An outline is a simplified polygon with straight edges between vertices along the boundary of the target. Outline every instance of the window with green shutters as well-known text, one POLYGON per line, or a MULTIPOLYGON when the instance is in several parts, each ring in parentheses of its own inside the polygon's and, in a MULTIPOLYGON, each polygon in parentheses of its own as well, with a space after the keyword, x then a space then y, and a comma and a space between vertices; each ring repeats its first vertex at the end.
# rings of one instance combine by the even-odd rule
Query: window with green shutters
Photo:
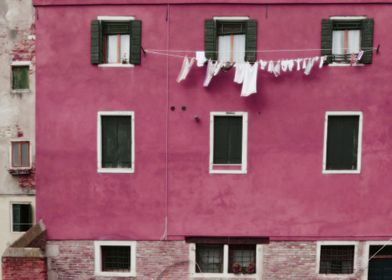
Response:
POLYGON ((12 206, 12 231, 15 232, 24 232, 30 229, 32 225, 33 221, 33 217, 32 208, 31 204, 25 203, 21 204, 13 203, 12 206))
POLYGON ((210 156, 210 173, 246 173, 246 158, 247 136, 247 113, 243 112, 215 112, 211 114, 211 131, 210 135, 211 139, 210 156))
POLYGON ((98 172, 108 172, 121 173, 119 172, 132 173, 134 170, 134 116, 133 112, 101 112, 98 114, 99 122, 99 128, 98 150, 99 154, 98 163, 98 172))
POLYGON ((360 161, 361 157, 360 153, 361 147, 362 113, 358 112, 349 112, 345 113, 337 112, 329 112, 326 116, 325 140, 324 163, 324 173, 358 173, 360 170, 360 161))
POLYGON ((12 68, 12 90, 19 91, 19 90, 26 91, 24 90, 29 90, 29 66, 27 65, 23 65, 19 66, 13 65, 12 68))
POLYGON ((98 17, 98 19, 91 22, 91 64, 114 65, 137 65, 141 63, 141 20, 134 20, 133 17, 98 17))
POLYGON ((205 54, 207 59, 216 60, 223 62, 228 62, 230 63, 247 61, 252 63, 256 61, 257 39, 257 21, 250 19, 226 18, 228 19, 209 19, 205 20, 204 33, 204 40, 205 54))
POLYGON ((372 64, 373 47, 374 20, 363 17, 332 17, 329 19, 323 19, 322 22, 321 49, 321 55, 328 55, 327 63, 335 62, 336 63, 350 63, 350 58, 353 53, 356 54, 361 50, 365 51, 359 63, 364 64, 372 64))

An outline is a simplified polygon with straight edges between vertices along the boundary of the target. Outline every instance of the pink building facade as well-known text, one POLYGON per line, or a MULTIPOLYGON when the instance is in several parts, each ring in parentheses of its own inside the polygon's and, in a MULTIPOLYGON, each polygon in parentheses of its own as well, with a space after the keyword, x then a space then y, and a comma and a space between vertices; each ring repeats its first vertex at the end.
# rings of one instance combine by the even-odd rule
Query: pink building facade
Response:
POLYGON ((392 1, 211 1, 178 1, 88 0, 82 4, 74 0, 35 0, 37 37, 36 163, 37 169, 37 219, 43 219, 47 227, 49 279, 152 279, 389 279, 388 270, 392 265, 388 240, 392 237, 390 195, 392 156, 390 113, 392 104, 390 74, 392 62, 386 51, 392 40, 389 16, 392 11, 392 1), (222 70, 207 87, 203 87, 207 66, 192 68, 184 82, 176 82, 185 55, 192 56, 208 47, 206 19, 214 23, 215 45, 222 31, 232 39, 243 31, 231 33, 230 28, 244 28, 246 51, 251 44, 258 60, 274 61, 327 55, 332 61, 321 68, 315 65, 310 75, 294 70, 277 76, 260 69, 257 80, 257 93, 247 97, 240 97, 241 85, 233 83, 235 68, 222 70), (350 65, 351 53, 356 53, 365 50, 363 61, 350 65), (111 145, 109 134, 116 137, 118 150, 111 145), (257 27, 249 36, 250 21, 256 22, 257 27), (128 32, 119 31, 125 22, 130 22, 128 32), (125 136, 119 132, 124 124, 129 128, 125 136), (344 51, 341 57, 336 53, 340 42, 344 51), (116 150, 117 158, 111 158, 111 149, 116 150))

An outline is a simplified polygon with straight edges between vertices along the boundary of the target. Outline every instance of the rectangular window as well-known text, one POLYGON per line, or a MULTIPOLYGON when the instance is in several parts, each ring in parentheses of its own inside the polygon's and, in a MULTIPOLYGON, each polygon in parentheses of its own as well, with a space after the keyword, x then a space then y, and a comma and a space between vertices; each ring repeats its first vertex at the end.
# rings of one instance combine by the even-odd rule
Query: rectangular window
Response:
POLYGON ((196 245, 196 265, 195 270, 199 273, 223 273, 223 245, 200 244, 196 245))
POLYGON ((136 20, 132 17, 98 17, 98 20, 91 21, 91 64, 99 64, 102 66, 123 66, 128 67, 134 64, 140 64, 141 34, 141 21, 136 20))
POLYGON ((373 34, 374 23, 373 19, 368 19, 365 17, 332 17, 329 19, 324 19, 322 22, 322 55, 327 55, 329 63, 333 62, 341 64, 346 64, 350 63, 352 53, 353 54, 358 54, 361 50, 365 51, 360 61, 359 62, 363 64, 369 64, 372 62, 373 34))
POLYGON ((226 62, 231 63, 248 61, 251 62, 256 62, 257 24, 255 20, 251 20, 246 17, 215 17, 214 19, 205 21, 205 54, 208 59, 217 60, 221 62, 226 62))
POLYGON ((191 267, 191 272, 196 278, 201 277, 234 277, 237 275, 243 275, 252 279, 259 277, 258 274, 261 268, 257 266, 261 261, 261 245, 251 244, 211 244, 207 242, 198 244, 194 243, 190 244, 190 255, 191 259, 190 263, 191 267))
POLYGON ((235 112, 231 113, 227 112, 223 113, 215 112, 211 114, 211 130, 210 135, 211 139, 210 164, 210 173, 246 173, 246 160, 247 138, 247 113, 243 112, 235 112))
POLYGON ((361 134, 362 124, 362 113, 358 112, 327 112, 326 117, 326 121, 324 151, 324 167, 323 169, 325 173, 359 173, 360 169, 361 134))
POLYGON ((13 203, 12 206, 12 231, 15 232, 24 232, 30 229, 32 225, 33 221, 33 217, 32 208, 31 204, 25 203, 21 204, 13 203))
POLYGON ((18 169, 31 168, 30 151, 30 142, 28 141, 12 141, 11 144, 11 169, 18 169))
POLYGON ((100 112, 98 115, 98 131, 100 132, 98 138, 98 172, 119 172, 132 173, 134 170, 134 112, 100 112))
POLYGON ((24 91, 29 90, 29 65, 12 65, 12 90, 16 91, 20 90, 24 91))
POLYGON ((319 274, 352 274, 354 271, 354 259, 355 245, 322 245, 320 251, 320 263, 319 274))
POLYGON ((132 277, 136 276, 136 243, 132 241, 96 241, 94 246, 95 248, 95 275, 99 276, 122 277, 132 277))

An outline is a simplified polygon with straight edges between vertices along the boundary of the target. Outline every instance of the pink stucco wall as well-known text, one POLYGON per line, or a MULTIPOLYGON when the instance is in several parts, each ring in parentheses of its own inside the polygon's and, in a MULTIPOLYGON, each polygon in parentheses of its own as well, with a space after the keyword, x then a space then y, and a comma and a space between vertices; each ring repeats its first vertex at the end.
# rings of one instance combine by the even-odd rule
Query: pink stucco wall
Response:
MULTIPOLYGON (((185 235, 269 236, 273 239, 303 239, 322 238, 369 239, 390 236, 392 228, 389 222, 392 218, 391 204, 392 128, 390 117, 392 103, 391 82, 392 59, 387 52, 392 43, 390 14, 392 5, 251 5, 197 4, 191 5, 170 5, 169 13, 167 5, 78 6, 39 7, 37 14, 37 216, 46 222, 49 239, 116 239, 155 240, 165 237, 165 220, 168 213, 167 233, 169 239, 180 239, 185 235), (258 94, 247 98, 240 98, 240 87, 232 82, 234 73, 229 71, 214 78, 209 88, 202 88, 205 68, 193 69, 186 81, 180 85, 175 82, 182 59, 164 57, 150 54, 142 58, 142 65, 132 68, 99 68, 90 64, 90 22, 99 15, 131 15, 143 21, 142 44, 145 49, 152 49, 203 50, 203 20, 217 16, 248 16, 258 21, 258 49, 291 49, 320 48, 321 19, 336 15, 364 15, 375 19, 374 43, 382 46, 381 53, 373 57, 373 64, 363 67, 326 67, 307 76, 299 72, 288 73, 276 78, 265 72, 259 72, 258 94), (208 173, 209 151, 209 115, 210 111, 245 111, 249 113, 248 128, 248 173, 244 175, 213 175, 208 173), (363 111, 362 171, 356 175, 322 175, 322 164, 325 111, 363 111), (97 174, 97 112, 104 110, 131 110, 135 112, 136 160, 134 174, 97 174), (201 118, 200 124, 193 120, 195 114, 201 118), (169 106, 177 106, 173 113, 169 106), (180 109, 184 104, 186 111, 180 109)), ((257 58, 274 59, 320 54, 316 52, 260 54, 257 58)))

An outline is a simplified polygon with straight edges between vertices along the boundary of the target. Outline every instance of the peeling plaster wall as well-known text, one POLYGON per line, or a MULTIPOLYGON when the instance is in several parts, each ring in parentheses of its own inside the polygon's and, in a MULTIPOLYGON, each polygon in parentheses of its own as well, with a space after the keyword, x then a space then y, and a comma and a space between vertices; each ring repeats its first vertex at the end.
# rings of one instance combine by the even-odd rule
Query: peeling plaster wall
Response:
POLYGON ((35 71, 35 44, 34 9, 30 0, 0 0, 0 210, 0 256, 4 251, 7 243, 12 242, 21 235, 18 233, 11 233, 10 228, 10 205, 11 201, 27 202, 34 204, 34 178, 25 178, 21 181, 8 173, 9 165, 10 140, 22 135, 26 139, 31 140, 33 163, 35 158, 35 79, 34 75, 35 71), (11 65, 12 61, 22 61, 32 61, 32 66, 30 70, 30 92, 21 94, 11 93, 11 65))

